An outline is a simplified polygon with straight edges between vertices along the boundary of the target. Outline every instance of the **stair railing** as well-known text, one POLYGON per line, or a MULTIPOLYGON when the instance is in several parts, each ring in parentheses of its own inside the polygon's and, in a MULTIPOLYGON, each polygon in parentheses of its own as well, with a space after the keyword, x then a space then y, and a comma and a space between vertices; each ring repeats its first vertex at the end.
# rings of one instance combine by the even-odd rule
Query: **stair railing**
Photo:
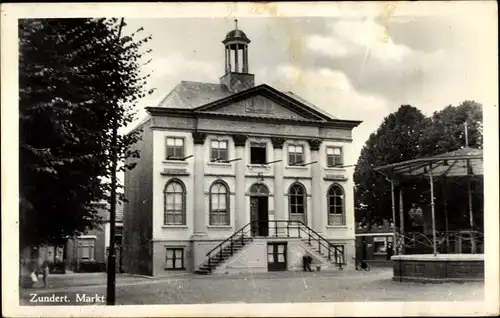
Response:
POLYGON ((227 245, 228 242, 231 257, 234 252, 233 246, 235 241, 241 240, 242 245, 245 246, 245 235, 247 228, 251 226, 253 222, 250 222, 235 232, 229 237, 223 241, 207 253, 206 252, 208 266, 211 271, 211 259, 213 258, 212 253, 218 250, 218 254, 214 255, 219 257, 221 261, 223 258, 223 250, 228 247, 227 245))
POLYGON ((206 255, 207 257, 207 264, 210 271, 212 270, 212 260, 218 258, 223 261, 223 255, 225 250, 228 250, 232 257, 234 254, 234 244, 241 240, 241 245, 245 246, 245 236, 250 229, 252 233, 246 237, 258 236, 258 233, 253 233, 255 229, 257 229, 263 224, 267 224, 267 234, 263 236, 272 237, 283 237, 282 233, 278 230, 286 229, 286 237, 294 237, 289 230, 296 229, 297 237, 302 238, 301 233, 307 234, 308 245, 312 246, 313 243, 317 243, 320 254, 325 255, 321 252, 323 247, 328 253, 327 256, 330 261, 333 255, 335 264, 341 269, 344 262, 344 254, 338 247, 334 246, 322 236, 314 230, 301 221, 297 220, 270 220, 268 221, 253 221, 245 225, 231 235, 209 251, 206 255), (270 235, 269 229, 274 229, 274 235, 270 235))
POLYGON ((343 252, 338 247, 334 246, 326 239, 314 230, 305 224, 301 221, 296 220, 295 222, 298 224, 298 228, 302 231, 308 235, 308 245, 312 246, 312 241, 318 242, 318 250, 320 254, 322 254, 321 247, 327 248, 328 256, 328 260, 331 260, 332 254, 333 252, 335 266, 336 264, 341 270, 344 263, 344 256, 343 252))

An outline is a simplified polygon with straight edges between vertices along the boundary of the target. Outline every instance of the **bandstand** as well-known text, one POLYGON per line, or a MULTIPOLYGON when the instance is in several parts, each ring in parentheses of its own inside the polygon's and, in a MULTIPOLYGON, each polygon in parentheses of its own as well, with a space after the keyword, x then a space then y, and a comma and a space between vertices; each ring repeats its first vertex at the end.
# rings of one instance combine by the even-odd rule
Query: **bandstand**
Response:
MULTIPOLYGON (((484 249, 482 229, 483 224, 475 224, 471 186, 471 182, 476 182, 483 186, 483 153, 481 149, 466 147, 458 150, 426 158, 420 158, 378 167, 373 169, 385 176, 391 187, 393 220, 396 220, 396 203, 395 192, 399 189, 399 227, 394 226, 395 248, 395 254, 392 258, 394 271, 393 280, 400 281, 434 282, 459 281, 471 281, 484 280, 484 249), (445 196, 442 212, 436 220, 436 195, 435 184, 439 181, 443 183, 449 180, 462 179, 467 185, 467 209, 468 225, 450 230, 449 217, 445 196), (430 190, 429 207, 430 213, 423 213, 422 209, 413 207, 406 215, 403 206, 403 189, 423 179, 428 180, 430 190), (410 228, 405 231, 405 224, 409 223, 407 217, 412 221, 410 228), (420 226, 419 220, 431 226, 420 226), (437 220, 441 226, 436 226, 437 220)), ((452 217, 456 217, 456 211, 452 211, 452 217)))

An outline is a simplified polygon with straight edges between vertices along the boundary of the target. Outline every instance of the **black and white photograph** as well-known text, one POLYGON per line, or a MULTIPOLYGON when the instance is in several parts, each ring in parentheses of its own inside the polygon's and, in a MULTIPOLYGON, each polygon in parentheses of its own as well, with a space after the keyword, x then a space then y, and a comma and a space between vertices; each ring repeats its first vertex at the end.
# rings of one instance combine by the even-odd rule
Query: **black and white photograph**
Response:
POLYGON ((492 1, 414 2, 202 3, 2 4, 2 300, 5 316, 264 316, 358 316, 499 315, 498 104, 498 62, 497 3, 492 1))

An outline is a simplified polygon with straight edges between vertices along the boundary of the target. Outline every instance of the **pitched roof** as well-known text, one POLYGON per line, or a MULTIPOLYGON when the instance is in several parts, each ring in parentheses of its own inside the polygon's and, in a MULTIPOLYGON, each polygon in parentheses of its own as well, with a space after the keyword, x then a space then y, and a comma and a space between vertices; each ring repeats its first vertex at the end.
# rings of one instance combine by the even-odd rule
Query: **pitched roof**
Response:
POLYGON ((445 176, 452 177, 474 175, 483 175, 483 153, 482 149, 477 149, 466 147, 461 149, 428 157, 419 158, 377 167, 373 169, 389 175, 410 176, 415 176, 432 175, 436 177, 445 176))
POLYGON ((475 156, 482 157, 483 155, 483 150, 481 149, 466 147, 460 149, 449 152, 443 154, 439 154, 432 157, 435 158, 450 158, 452 159, 456 157, 469 156, 475 156))
MULTIPOLYGON (((208 104, 233 95, 233 94, 226 89, 224 85, 214 83, 210 83, 189 81, 182 81, 159 103, 158 107, 192 109, 208 104)), ((292 98, 318 112, 332 119, 337 119, 337 118, 294 93, 290 91, 280 92, 292 98)))
POLYGON ((283 93, 297 100, 302 103, 318 112, 322 113, 324 115, 333 119, 337 119, 338 118, 334 116, 329 113, 318 107, 306 100, 301 97, 290 91, 283 92, 283 93))
POLYGON ((192 109, 215 101, 233 95, 224 86, 220 84, 186 81, 182 81, 159 103, 158 107, 177 108, 192 109))
MULTIPOLYGON (((103 200, 98 203, 93 203, 96 207, 100 216, 103 217, 104 220, 108 221, 109 219, 109 207, 110 209, 109 203, 105 200, 103 200)), ((117 196, 116 205, 116 222, 123 222, 123 218, 124 202, 120 201, 118 197, 117 196)))

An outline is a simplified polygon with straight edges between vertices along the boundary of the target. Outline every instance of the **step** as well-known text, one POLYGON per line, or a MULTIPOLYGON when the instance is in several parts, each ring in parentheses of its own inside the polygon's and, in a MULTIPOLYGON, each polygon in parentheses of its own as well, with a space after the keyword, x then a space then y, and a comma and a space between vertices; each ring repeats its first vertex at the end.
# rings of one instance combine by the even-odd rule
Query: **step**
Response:
MULTIPOLYGON (((220 259, 221 255, 220 253, 216 253, 218 254, 214 254, 209 258, 212 259, 220 259)), ((230 252, 223 252, 222 254, 222 258, 229 257, 231 257, 232 256, 230 252)), ((233 255, 239 254, 235 251, 233 251, 233 255)))
MULTIPOLYGON (((243 245, 245 244, 238 243, 234 243, 233 246, 233 248, 240 248, 247 245, 248 244, 243 245)), ((225 245, 224 245, 222 249, 230 249, 231 245, 229 244, 225 245)), ((216 249, 216 250, 220 250, 220 247, 216 249)))
MULTIPOLYGON (((222 251, 222 255, 231 255, 231 250, 229 249, 222 251)), ((220 251, 219 251, 215 253, 212 253, 210 257, 213 258, 218 257, 219 254, 220 256, 220 251)), ((241 249, 242 248, 233 248, 233 255, 237 254, 241 249)))
POLYGON ((236 255, 244 246, 253 241, 253 238, 244 238, 244 245, 240 239, 234 240, 232 248, 233 252, 231 255, 231 246, 228 242, 222 249, 222 258, 219 256, 220 250, 215 249, 210 257, 210 268, 207 260, 200 266, 198 270, 195 270, 195 273, 202 274, 210 274, 212 270, 216 268, 221 264, 230 258, 236 255))
MULTIPOLYGON (((242 247, 233 247, 233 253, 235 253, 242 249, 242 247)), ((223 248, 222 253, 231 253, 231 249, 229 248, 225 249, 224 250, 223 248)), ((212 256, 213 255, 220 253, 220 251, 218 251, 214 252, 216 251, 212 252, 212 256)))

